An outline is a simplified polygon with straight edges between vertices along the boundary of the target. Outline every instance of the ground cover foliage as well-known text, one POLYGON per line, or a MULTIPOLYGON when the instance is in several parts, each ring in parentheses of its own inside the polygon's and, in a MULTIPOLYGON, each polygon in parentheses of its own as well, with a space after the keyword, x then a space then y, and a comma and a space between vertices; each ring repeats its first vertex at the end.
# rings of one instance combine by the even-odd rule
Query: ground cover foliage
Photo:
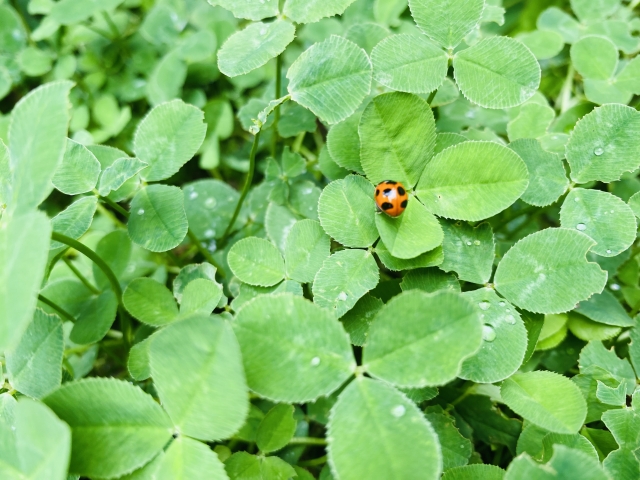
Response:
POLYGON ((0 356, 3 381, 0 391, 0 477, 4 479, 439 479, 556 479, 631 480, 640 478, 640 326, 640 266, 636 216, 640 216, 640 56, 640 0, 94 0, 0 0, 0 356), (374 185, 388 179, 402 182, 410 195, 407 210, 397 219, 375 212, 374 185))

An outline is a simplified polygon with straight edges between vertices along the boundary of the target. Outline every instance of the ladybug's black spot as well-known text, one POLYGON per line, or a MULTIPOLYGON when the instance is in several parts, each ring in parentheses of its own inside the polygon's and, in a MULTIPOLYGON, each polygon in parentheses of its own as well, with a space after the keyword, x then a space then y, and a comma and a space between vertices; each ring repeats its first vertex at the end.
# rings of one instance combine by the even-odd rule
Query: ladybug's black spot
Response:
POLYGON ((392 191, 390 190, 392 189, 388 188, 383 190, 383 194, 386 196, 392 191))
POLYGON ((386 210, 385 211, 390 209, 394 207, 393 206, 392 204, 388 202, 383 202, 381 206, 382 210, 386 210))
POLYGON ((399 194, 399 195, 404 196, 406 193, 405 189, 401 186, 399 186, 398 185, 397 190, 399 194))
POLYGON ((375 196, 378 196, 380 192, 378 191, 380 190, 376 189, 375 196))
POLYGON ((406 198, 403 202, 402 200, 401 206, 402 208, 406 208, 407 204, 408 204, 408 200, 406 198))
POLYGON ((383 183, 385 183, 389 185, 395 185, 399 182, 388 180, 383 183))

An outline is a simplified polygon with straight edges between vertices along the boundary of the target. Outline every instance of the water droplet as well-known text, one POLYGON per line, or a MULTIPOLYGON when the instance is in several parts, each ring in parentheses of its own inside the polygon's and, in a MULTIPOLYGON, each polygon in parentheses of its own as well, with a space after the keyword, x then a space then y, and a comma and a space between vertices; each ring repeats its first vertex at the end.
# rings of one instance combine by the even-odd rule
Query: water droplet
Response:
POLYGON ((206 207, 211 209, 215 208, 215 207, 217 203, 216 199, 212 197, 209 197, 204 203, 206 207))
POLYGON ((503 301, 500 301, 499 304, 499 306, 503 307, 507 304, 503 301))
POLYGON ((509 324, 514 325, 516 322, 516 320, 514 316, 512 315, 507 315, 505 318, 505 319, 509 324))
POLYGON ((475 240, 474 243, 474 245, 478 246, 482 243, 478 240, 475 240))
POLYGON ((315 356, 317 357, 313 357, 310 362, 311 366, 315 366, 319 365, 321 361, 319 357, 315 356))
POLYGON ((613 214, 614 212, 614 210, 612 210, 609 212, 613 214))
POLYGON ((576 229, 580 231, 582 231, 586 230, 586 225, 583 223, 579 223, 576 225, 576 229))
POLYGON ((576 197, 574 200, 575 202, 579 202, 580 200, 580 198, 576 197))
POLYGON ((337 297, 337 300, 342 301, 346 301, 348 297, 348 295, 343 291, 341 291, 337 297))
POLYGON ((491 325, 485 324, 482 331, 483 340, 487 342, 491 342, 495 340, 496 336, 496 333, 494 329, 491 325))
POLYGON ((472 244, 472 242, 470 241, 468 241, 466 242, 467 246, 471 246, 472 244))
POLYGON ((217 249, 217 242, 214 240, 212 240, 207 247, 208 250, 212 253, 214 253, 217 249))
POLYGON ((619 291, 621 288, 619 284, 618 284, 615 283, 610 285, 610 289, 614 291, 619 291))
POLYGON ((406 408, 402 405, 395 405, 391 410, 391 414, 395 417, 401 417, 405 414, 406 410, 406 408))
POLYGON ((612 252, 612 250, 608 249, 606 251, 607 254, 611 254, 612 252))
POLYGON ((482 301, 477 305, 483 310, 487 310, 489 309, 491 305, 490 302, 486 301, 482 301))
POLYGON ((204 233, 204 237, 207 238, 211 238, 213 237, 215 232, 211 229, 207 229, 204 233))
POLYGON ((198 193, 194 191, 192 191, 189 195, 189 199, 193 200, 197 198, 198 197, 198 193))
POLYGON ((267 29, 266 27, 261 29, 260 30, 260 35, 265 35, 267 33, 267 29))
POLYGON ((145 210, 141 208, 137 211, 138 216, 139 215, 143 215, 145 212, 145 210))
POLYGON ((594 149, 594 154, 597 156, 599 156, 603 154, 604 153, 604 149, 602 147, 598 147, 594 149))

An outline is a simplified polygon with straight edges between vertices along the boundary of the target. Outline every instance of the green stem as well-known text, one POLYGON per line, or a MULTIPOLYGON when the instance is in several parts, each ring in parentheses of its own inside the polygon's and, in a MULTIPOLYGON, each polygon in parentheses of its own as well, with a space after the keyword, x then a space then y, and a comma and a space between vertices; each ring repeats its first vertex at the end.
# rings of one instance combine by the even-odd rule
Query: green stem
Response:
POLYGON ((249 160, 250 160, 250 164, 249 169, 241 195, 233 215, 230 222, 219 243, 220 248, 223 248, 226 244, 229 235, 233 227, 241 209, 243 202, 247 195, 253 181, 253 177, 255 172, 255 166, 256 162, 255 159, 258 147, 260 135, 261 131, 258 131, 254 138, 249 160))
POLYGON ((69 268, 76 276, 90 291, 96 295, 99 295, 101 292, 96 287, 91 284, 88 280, 77 268, 68 258, 63 256, 62 258, 64 262, 69 268))
POLYGON ((98 203, 97 208, 98 211, 102 214, 108 217, 114 224, 120 228, 126 228, 126 225, 119 220, 113 213, 112 211, 106 208, 102 204, 98 203))
POLYGON ((427 101, 427 102, 430 106, 432 102, 436 95, 438 90, 437 89, 432 92, 431 93, 428 98, 427 101))
POLYGON ((289 445, 318 445, 323 446, 327 445, 327 440, 323 438, 305 437, 294 437, 289 441, 289 445))
POLYGON ((31 35, 32 31, 23 15, 23 11, 19 6, 17 0, 12 0, 11 3, 14 9, 18 14, 21 23, 27 35, 27 40, 30 45, 35 47, 36 45, 35 41, 33 40, 31 35))
MULTIPOLYGON (((275 108, 274 112, 273 135, 271 149, 271 156, 275 158, 277 151, 277 144, 279 139, 278 130, 278 125, 280 117, 280 104, 275 108)), ((281 86, 282 64, 282 54, 276 57, 276 67, 275 90, 275 99, 280 99, 281 95, 281 86)))
POLYGON ((560 92, 556 100, 556 108, 559 107, 560 113, 563 113, 570 108, 570 102, 573 89, 573 83, 575 72, 573 65, 574 64, 570 64, 568 68, 568 72, 560 92))
POLYGON ((304 467, 308 467, 322 465, 326 463, 327 461, 327 455, 314 459, 303 461, 298 462, 298 465, 304 467))
POLYGON ((53 258, 50 263, 49 263, 45 272, 44 278, 45 282, 48 280, 52 270, 57 262, 63 257, 66 252, 66 248, 60 252, 56 255, 53 258))
POLYGON ((88 345, 82 345, 75 347, 65 349, 64 353, 65 357, 68 357, 76 354, 81 355, 83 354, 90 349, 93 345, 94 344, 90 344, 88 345))
POLYGON ((92 31, 100 35, 108 40, 112 40, 112 39, 111 35, 100 28, 92 25, 86 25, 87 28, 92 31))
POLYGON ((450 403, 444 411, 448 412, 460 403, 470 395, 474 393, 474 390, 475 384, 471 384, 460 396, 450 403))
POLYGON ((38 300, 52 308, 54 310, 67 320, 74 322, 77 320, 68 312, 49 299, 39 294, 38 296, 38 300))
POLYGON ((117 203, 107 197, 99 196, 99 200, 108 205, 126 218, 128 219, 130 215, 130 212, 125 209, 117 203))
POLYGON ((120 35, 120 33, 116 25, 106 11, 102 11, 102 15, 105 20, 109 26, 110 29, 113 35, 113 40, 117 39, 120 35))
POLYGON ((187 233, 193 245, 195 245, 198 250, 205 259, 216 268, 220 275, 223 277, 226 276, 221 266, 216 261, 211 254, 202 244, 194 233, 189 229, 187 233))
POLYGON ((115 294, 119 306, 123 307, 122 298, 122 291, 118 280, 114 273, 104 260, 92 250, 80 242, 72 238, 54 231, 51 236, 52 240, 65 244, 83 254, 91 260, 100 268, 107 278, 115 294))

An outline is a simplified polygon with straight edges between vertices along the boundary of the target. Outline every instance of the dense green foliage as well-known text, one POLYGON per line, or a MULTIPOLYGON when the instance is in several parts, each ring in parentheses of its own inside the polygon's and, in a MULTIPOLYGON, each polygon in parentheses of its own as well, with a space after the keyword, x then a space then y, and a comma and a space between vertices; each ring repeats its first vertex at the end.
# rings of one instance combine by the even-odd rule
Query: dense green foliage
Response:
POLYGON ((0 0, 0 389, 0 478, 10 480, 120 479, 341 480, 439 479, 450 480, 637 480, 640 476, 640 242, 636 239, 640 204, 640 0, 0 0), (374 185, 388 179, 402 182, 410 196, 405 212, 396 219, 375 211, 374 185))

